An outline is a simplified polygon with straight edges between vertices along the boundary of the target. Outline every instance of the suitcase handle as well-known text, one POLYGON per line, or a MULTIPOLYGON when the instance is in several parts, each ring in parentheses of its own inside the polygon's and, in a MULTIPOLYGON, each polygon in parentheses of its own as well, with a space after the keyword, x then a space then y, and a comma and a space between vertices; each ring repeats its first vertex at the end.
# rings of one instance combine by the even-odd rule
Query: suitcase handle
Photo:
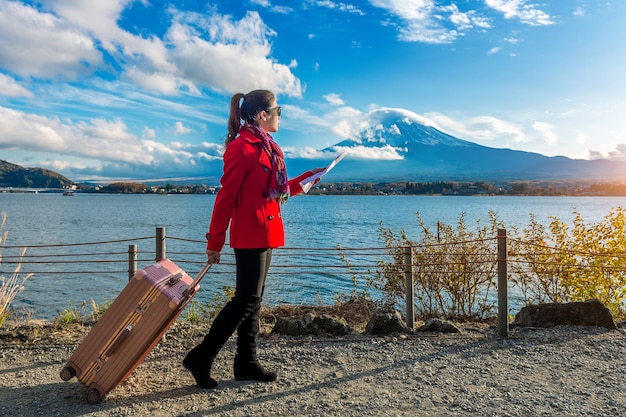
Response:
POLYGON ((119 335, 117 339, 110 347, 105 354, 108 357, 112 356, 119 348, 122 344, 132 332, 133 325, 128 325, 119 335))
POLYGON ((183 291, 182 295, 186 298, 188 297, 195 292, 199 283, 204 276, 211 267, 213 264, 213 262, 207 262, 203 267, 196 277, 193 281, 188 288, 183 291))
POLYGON ((170 277, 170 278, 167 283, 168 285, 172 286, 176 284, 181 280, 184 275, 182 272, 180 272, 170 277))

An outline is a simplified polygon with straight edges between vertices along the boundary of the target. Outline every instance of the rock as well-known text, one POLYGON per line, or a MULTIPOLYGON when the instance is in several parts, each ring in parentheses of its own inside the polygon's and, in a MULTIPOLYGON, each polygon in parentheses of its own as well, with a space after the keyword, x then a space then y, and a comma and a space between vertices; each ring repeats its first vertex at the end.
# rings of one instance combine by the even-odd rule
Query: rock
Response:
POLYGON ((613 319, 611 312, 599 301, 594 299, 583 302, 561 303, 550 303, 526 306, 520 310, 512 324, 525 327, 551 327, 559 325, 575 325, 605 327, 612 330, 617 328, 613 319))
POLYGON ((375 314, 366 326, 365 333, 372 335, 376 335, 398 333, 410 333, 411 331, 405 324, 402 319, 400 313, 396 311, 390 312, 380 312, 375 314))
POLYGON ((317 335, 324 334, 340 336, 354 333, 354 330, 342 320, 325 315, 318 316, 310 313, 302 316, 279 318, 273 328, 272 333, 279 333, 285 335, 295 336, 302 335, 317 335))
POLYGON ((427 320, 425 324, 417 329, 415 331, 421 331, 425 332, 427 331, 431 332, 450 333, 459 333, 462 331, 453 324, 449 322, 437 319, 432 318, 427 320))

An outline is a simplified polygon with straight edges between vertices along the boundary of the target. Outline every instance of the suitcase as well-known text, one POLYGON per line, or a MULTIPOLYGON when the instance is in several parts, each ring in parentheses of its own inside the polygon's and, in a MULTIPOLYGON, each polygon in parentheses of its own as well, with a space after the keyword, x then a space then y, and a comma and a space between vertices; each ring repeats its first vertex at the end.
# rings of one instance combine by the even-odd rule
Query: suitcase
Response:
POLYGON ((172 261, 164 259, 137 272, 107 310, 97 322, 71 356, 60 373, 61 380, 68 381, 75 376, 88 388, 87 403, 98 404, 104 396, 125 380, 146 357, 199 289, 199 282, 212 264, 207 263, 194 280, 172 261))

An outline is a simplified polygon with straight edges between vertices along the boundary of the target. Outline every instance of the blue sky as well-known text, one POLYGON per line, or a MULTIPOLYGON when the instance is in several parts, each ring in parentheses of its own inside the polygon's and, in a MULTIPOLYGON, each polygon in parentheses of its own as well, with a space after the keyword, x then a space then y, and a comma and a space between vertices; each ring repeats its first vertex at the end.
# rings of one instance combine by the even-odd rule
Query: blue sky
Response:
MULTIPOLYGON (((18 1, 0 0, 0 158, 24 166, 49 168, 76 180, 93 180, 202 177, 205 171, 221 163, 230 95, 262 87, 274 90, 283 109, 280 131, 274 136, 289 155, 324 159, 312 162, 312 166, 323 165, 329 158, 318 151, 354 135, 374 123, 373 110, 384 108, 398 109, 457 137, 491 147, 506 148, 585 159, 626 159, 626 30, 623 23, 626 2, 595 0, 524 0, 444 1, 432 0, 306 1, 251 0, 247 1, 65 0, 18 1)), ((385 158, 370 151, 367 158, 385 158)))

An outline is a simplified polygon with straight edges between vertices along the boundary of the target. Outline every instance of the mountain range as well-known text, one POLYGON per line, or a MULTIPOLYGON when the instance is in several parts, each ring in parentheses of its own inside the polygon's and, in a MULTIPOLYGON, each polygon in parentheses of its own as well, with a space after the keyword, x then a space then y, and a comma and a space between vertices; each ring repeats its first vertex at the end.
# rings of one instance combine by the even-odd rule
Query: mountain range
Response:
MULTIPOLYGON (((430 121, 410 112, 398 109, 380 109, 371 113, 370 124, 355 136, 320 151, 325 159, 317 160, 302 158, 287 157, 288 171, 292 176, 316 166, 324 166, 339 152, 346 152, 346 158, 323 179, 327 182, 379 182, 482 181, 585 180, 594 180, 607 182, 626 179, 626 161, 573 159, 562 156, 550 157, 536 153, 484 146, 473 142, 456 138, 437 129, 430 121)), ((40 168, 25 168, 0 160, 0 186, 58 188, 71 184, 71 180, 59 174, 40 168)), ((204 172, 204 176, 190 180, 136 180, 143 183, 197 183, 216 184, 221 174, 221 164, 217 164, 208 172, 204 172)))
MULTIPOLYGON (((386 109, 373 112, 373 123, 355 138, 342 141, 324 151, 347 151, 347 155, 338 167, 328 174, 327 181, 430 181, 437 180, 460 181, 492 181, 496 180, 509 181, 523 180, 572 179, 603 180, 626 179, 626 161, 572 159, 562 156, 549 157, 536 153, 483 146, 469 141, 456 138, 439 130, 416 114, 394 109, 386 109), (375 154, 386 155, 388 159, 362 159, 358 154, 375 154)), ((287 162, 297 173, 299 165, 305 166, 306 160, 294 159, 287 162)))

